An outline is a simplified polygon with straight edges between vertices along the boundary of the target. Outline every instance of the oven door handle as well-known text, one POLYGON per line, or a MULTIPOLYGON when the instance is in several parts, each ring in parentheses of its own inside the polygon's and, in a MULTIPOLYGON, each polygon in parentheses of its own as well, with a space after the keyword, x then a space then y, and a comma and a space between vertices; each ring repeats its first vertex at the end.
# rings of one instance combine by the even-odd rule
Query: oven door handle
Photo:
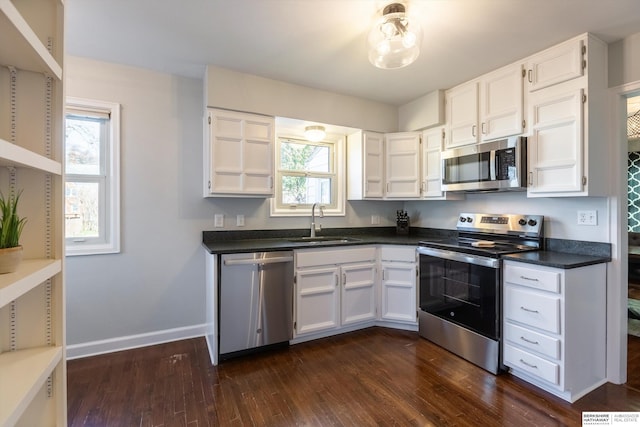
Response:
POLYGON ((427 247, 419 246, 417 249, 418 254, 424 255, 472 264, 497 269, 500 267, 499 259, 468 254, 460 252, 446 250, 427 247))

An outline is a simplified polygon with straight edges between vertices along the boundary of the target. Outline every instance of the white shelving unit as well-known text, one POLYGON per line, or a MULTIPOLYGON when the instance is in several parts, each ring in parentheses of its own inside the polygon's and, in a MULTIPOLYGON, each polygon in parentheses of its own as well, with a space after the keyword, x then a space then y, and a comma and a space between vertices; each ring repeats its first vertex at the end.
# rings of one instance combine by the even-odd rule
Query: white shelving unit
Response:
POLYGON ((66 368, 65 349, 64 262, 63 123, 64 118, 63 63, 63 45, 64 5, 62 0, 0 0, 0 189, 5 195, 21 193, 19 214, 28 218, 21 240, 25 258, 16 272, 0 275, 0 426, 66 426, 66 368))

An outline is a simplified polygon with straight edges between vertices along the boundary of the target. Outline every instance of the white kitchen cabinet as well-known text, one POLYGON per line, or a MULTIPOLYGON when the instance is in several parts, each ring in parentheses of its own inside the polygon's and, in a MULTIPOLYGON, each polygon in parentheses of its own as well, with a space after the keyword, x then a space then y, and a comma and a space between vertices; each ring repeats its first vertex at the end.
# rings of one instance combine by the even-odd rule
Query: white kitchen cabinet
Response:
POLYGON ((445 136, 445 126, 440 126, 423 131, 422 135, 421 152, 421 171, 422 175, 421 184, 421 198, 427 200, 460 199, 464 198, 464 193, 452 193, 442 191, 442 173, 441 154, 443 143, 445 136))
POLYGON ((359 131, 348 136, 347 141, 347 154, 348 158, 347 179, 347 196, 348 200, 382 199, 384 195, 385 184, 384 177, 384 134, 366 131, 359 131))
POLYGON ((607 163, 610 156, 607 147, 606 125, 597 121, 607 118, 607 48, 605 44, 591 35, 583 35, 535 55, 528 59, 527 75, 528 95, 527 103, 529 131, 528 142, 528 166, 529 170, 528 197, 587 196, 599 196, 607 194, 609 183, 608 168, 601 166, 607 163))
POLYGON ((204 197, 272 197, 274 192, 274 166, 275 120, 271 117, 253 114, 208 108, 206 122, 206 135, 204 145, 204 197))
POLYGON ((0 81, 4 90, 0 100, 0 189, 5 196, 22 191, 18 212, 28 219, 20 241, 24 249, 24 259, 16 272, 0 275, 0 426, 67 426, 65 334, 64 263, 64 226, 63 155, 64 95, 62 74, 64 53, 64 5, 58 0, 14 1, 0 0, 0 81))
POLYGON ((415 247, 411 246, 391 245, 383 245, 380 249, 381 271, 381 305, 380 320, 385 321, 404 323, 417 326, 417 288, 416 283, 417 273, 415 247))
POLYGON ((385 134, 385 173, 386 185, 385 198, 390 199, 414 199, 420 197, 420 132, 401 132, 395 133, 385 134))
POLYGON ((448 149, 523 133, 524 129, 523 98, 523 68, 519 62, 502 68, 451 89, 446 94, 446 105, 448 130, 444 148, 448 149))
POLYGON ((570 269, 560 269, 506 260, 504 264, 503 289, 503 361, 513 374, 568 401, 573 402, 606 382, 606 263, 570 269))
POLYGON ((376 316, 376 248, 369 246, 355 246, 336 248, 306 249, 295 251, 295 335, 297 337, 321 333, 329 335, 343 331, 345 327, 357 324, 373 324, 376 316))

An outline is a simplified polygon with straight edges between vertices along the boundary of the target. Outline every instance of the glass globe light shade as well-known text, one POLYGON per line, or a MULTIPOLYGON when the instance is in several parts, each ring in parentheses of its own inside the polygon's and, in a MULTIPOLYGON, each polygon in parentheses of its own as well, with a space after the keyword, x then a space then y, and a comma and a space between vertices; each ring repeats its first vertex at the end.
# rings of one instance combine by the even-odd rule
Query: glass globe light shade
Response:
MULTIPOLYGON (((403 12, 394 12, 384 14, 374 25, 368 36, 369 53, 368 56, 371 63, 378 68, 387 69, 401 68, 410 64, 416 60, 419 55, 422 38, 422 31, 419 25, 415 21, 411 19, 403 12)), ((394 5, 390 5, 385 10, 389 8, 394 5)))

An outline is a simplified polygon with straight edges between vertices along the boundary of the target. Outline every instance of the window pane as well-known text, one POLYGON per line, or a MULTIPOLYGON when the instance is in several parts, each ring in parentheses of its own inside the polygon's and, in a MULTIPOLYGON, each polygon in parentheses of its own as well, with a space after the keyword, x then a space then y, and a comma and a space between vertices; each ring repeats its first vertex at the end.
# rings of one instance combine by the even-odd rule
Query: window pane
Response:
POLYGON ((72 238, 99 237, 99 184, 90 182, 65 182, 65 237, 72 238))
POLYGON ((303 177, 297 176, 282 176, 282 202, 285 204, 312 204, 314 203, 331 204, 331 178, 325 178, 303 177))
POLYGON ((281 160, 280 168, 284 170, 297 171, 324 172, 330 172, 330 147, 327 146, 283 141, 281 145, 281 160))
POLYGON ((81 174, 98 175, 101 173, 100 164, 100 141, 103 119, 98 119, 82 117, 76 117, 68 116, 66 119, 66 133, 65 146, 66 174, 81 174))

